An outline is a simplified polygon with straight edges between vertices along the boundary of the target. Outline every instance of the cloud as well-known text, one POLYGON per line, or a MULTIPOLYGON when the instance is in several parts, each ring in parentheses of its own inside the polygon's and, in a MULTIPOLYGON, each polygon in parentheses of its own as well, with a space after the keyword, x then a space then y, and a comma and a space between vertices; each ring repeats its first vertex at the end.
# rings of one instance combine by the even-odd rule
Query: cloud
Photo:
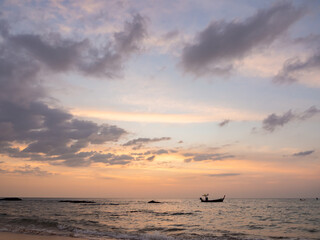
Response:
POLYGON ((169 153, 168 150, 163 149, 159 149, 159 150, 152 152, 157 155, 168 154, 169 153))
POLYGON ((273 132, 277 127, 282 126, 288 123, 294 119, 295 117, 291 110, 290 110, 283 114, 284 115, 279 116, 273 113, 263 120, 262 124, 264 129, 270 132, 273 132))
POLYGON ((90 160, 93 162, 100 162, 105 163, 109 165, 125 165, 129 164, 133 159, 134 161, 134 157, 131 157, 133 156, 122 154, 124 155, 116 155, 109 153, 105 154, 97 153, 90 157, 90 160))
POLYGON ((6 174, 12 174, 25 175, 38 176, 42 177, 49 176, 55 175, 54 174, 44 170, 42 170, 38 167, 33 167, 29 165, 25 165, 24 167, 19 167, 11 171, 7 170, 0 169, 0 172, 6 174))
POLYGON ((122 53, 129 54, 139 51, 141 42, 147 34, 146 29, 146 19, 141 16, 142 15, 137 14, 133 17, 132 22, 125 22, 123 31, 114 34, 115 42, 115 48, 118 52, 122 53))
POLYGON ((314 116, 320 113, 320 109, 316 108, 318 107, 312 106, 306 110, 302 113, 298 115, 298 118, 301 120, 305 120, 314 116))
POLYGON ((221 21, 217 22, 213 22, 196 36, 195 41, 186 45, 183 50, 181 58, 181 64, 184 70, 197 76, 206 74, 221 75, 230 73, 233 68, 234 61, 245 58, 253 51, 260 47, 264 47, 269 45, 277 39, 281 34, 285 33, 288 28, 303 15, 304 9, 295 8, 290 2, 280 2, 267 9, 261 9, 254 15, 243 21, 235 20, 231 22, 227 22, 221 21))
POLYGON ((297 38, 293 40, 293 43, 302 45, 307 51, 311 50, 311 54, 302 58, 298 56, 287 59, 284 63, 282 67, 274 77, 272 82, 279 84, 291 84, 297 82, 306 84, 310 86, 314 86, 318 87, 319 85, 318 76, 320 72, 320 34, 309 34, 308 36, 302 37, 297 38))
POLYGON ((99 125, 91 121, 87 121, 74 119, 72 115, 60 109, 48 107, 46 104, 39 102, 32 102, 25 106, 5 101, 0 102, 0 103, 0 129, 9 129, 0 132, 0 139, 2 144, 0 144, 0 153, 5 153, 14 157, 20 157, 33 158, 37 157, 41 158, 62 156, 68 154, 74 154, 91 144, 102 144, 106 142, 116 142, 122 135, 127 134, 125 130, 116 126, 105 124, 99 125), (27 146, 20 150, 12 147, 13 142, 23 143, 27 146))
POLYGON ((302 157, 313 154, 315 151, 314 150, 311 150, 307 151, 299 152, 292 154, 292 156, 297 157, 302 157))
POLYGON ((138 149, 142 147, 143 145, 155 142, 163 141, 167 141, 172 139, 169 137, 162 137, 160 138, 139 138, 131 140, 124 144, 122 145, 125 146, 134 146, 135 149, 138 149))
POLYGON ((310 71, 318 71, 320 68, 320 52, 318 52, 303 61, 299 58, 297 57, 288 59, 284 64, 282 68, 279 72, 274 78, 273 80, 275 83, 284 84, 288 84, 292 83, 297 82, 301 79, 303 74, 307 74, 309 70, 310 71))
POLYGON ((234 176, 238 176, 242 174, 238 173, 221 173, 219 174, 209 174, 206 176, 213 177, 225 177, 234 176))
POLYGON ((266 131, 271 132, 275 131, 277 128, 282 127, 290 122, 294 120, 298 120, 302 121, 310 118, 320 113, 320 109, 314 106, 313 106, 301 113, 294 113, 290 110, 286 112, 281 115, 278 115, 274 113, 265 118, 262 123, 263 127, 266 131))
MULTIPOLYGON (((145 21, 140 15, 136 15, 131 22, 126 22, 123 31, 115 33, 113 41, 109 44, 110 48, 97 49, 87 40, 78 41, 70 39, 62 39, 59 34, 40 35, 34 34, 19 34, 11 30, 7 22, 2 20, 0 24, 0 138, 0 153, 14 158, 22 158, 35 161, 45 161, 57 165, 62 164, 68 166, 87 166, 92 163, 89 158, 95 154, 94 152, 86 152, 85 149, 88 145, 101 144, 108 142, 116 142, 127 133, 124 129, 108 124, 100 124, 90 121, 79 120, 61 107, 49 105, 50 96, 44 87, 43 82, 47 80, 45 75, 69 71, 77 71, 95 76, 101 75, 109 76, 111 69, 113 74, 117 67, 107 65, 114 60, 110 55, 117 55, 121 60, 117 66, 121 66, 132 53, 139 51, 141 42, 145 33, 145 21), (97 71, 91 71, 94 67, 97 71)), ((126 159, 114 157, 110 160, 110 164, 120 163, 126 159)))
POLYGON ((80 69, 85 72, 94 75, 98 75, 107 76, 111 78, 118 77, 119 73, 123 69, 123 64, 132 54, 140 51, 141 49, 140 45, 142 41, 145 37, 147 33, 146 26, 146 20, 138 14, 133 17, 132 22, 126 22, 124 26, 124 30, 120 32, 114 34, 114 41, 113 46, 111 42, 111 47, 106 46, 104 50, 98 49, 89 52, 89 57, 86 62, 84 62, 80 69))
POLYGON ((153 161, 154 160, 156 156, 154 155, 147 158, 148 161, 153 161))
POLYGON ((21 34, 19 35, 13 35, 8 37, 8 40, 21 50, 26 50, 32 57, 40 62, 45 63, 45 65, 55 71, 66 71, 72 69, 77 63, 81 57, 81 52, 87 50, 88 42, 84 40, 84 41, 77 42, 70 40, 65 40, 61 39, 60 35, 56 35, 55 41, 51 43, 47 37, 33 34, 21 34))
POLYGON ((219 123, 220 128, 221 127, 222 127, 226 125, 231 121, 229 120, 225 120, 219 123))
POLYGON ((186 153, 182 155, 189 158, 187 158, 183 161, 185 162, 189 162, 193 161, 194 162, 205 161, 212 160, 210 161, 215 161, 227 159, 233 158, 235 157, 234 155, 230 155, 223 153, 206 154, 198 153, 186 153))
MULTIPOLYGON (((146 20, 138 14, 133 17, 131 22, 125 22, 123 31, 114 33, 113 41, 106 41, 103 47, 98 48, 94 46, 87 38, 79 41, 71 39, 63 39, 58 33, 52 33, 47 35, 25 34, 21 34, 11 35, 7 33, 2 35, 7 42, 20 51, 24 51, 29 57, 44 65, 53 71, 57 72, 70 71, 78 71, 82 73, 97 77, 112 78, 118 77, 121 73, 123 66, 126 61, 133 53, 138 53, 141 49, 141 44, 146 35, 146 20)), ((4 30, 1 32, 9 32, 4 30)))

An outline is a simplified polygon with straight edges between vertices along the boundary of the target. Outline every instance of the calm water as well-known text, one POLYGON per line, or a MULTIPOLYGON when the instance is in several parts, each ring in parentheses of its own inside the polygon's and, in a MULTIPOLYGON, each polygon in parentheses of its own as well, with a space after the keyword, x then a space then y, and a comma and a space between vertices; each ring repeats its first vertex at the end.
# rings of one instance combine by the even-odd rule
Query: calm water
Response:
POLYGON ((320 239, 320 200, 310 199, 303 201, 296 199, 227 199, 222 203, 201 203, 196 199, 174 200, 161 200, 161 204, 148 204, 147 200, 135 199, 90 199, 93 203, 77 203, 59 202, 60 199, 25 199, 19 202, 8 202, 0 201, 0 231, 18 232, 49 235, 62 235, 82 237, 89 239, 100 239, 109 238, 145 240, 152 239, 158 240, 165 239, 289 239, 320 239))

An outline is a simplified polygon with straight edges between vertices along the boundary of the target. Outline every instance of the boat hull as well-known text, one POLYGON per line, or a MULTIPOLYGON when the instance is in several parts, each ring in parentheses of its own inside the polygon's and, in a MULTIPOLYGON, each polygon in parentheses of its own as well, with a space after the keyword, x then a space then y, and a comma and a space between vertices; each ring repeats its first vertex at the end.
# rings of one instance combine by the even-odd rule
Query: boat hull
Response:
POLYGON ((225 198, 225 195, 223 198, 210 200, 205 200, 201 198, 200 197, 201 202, 223 202, 225 198))

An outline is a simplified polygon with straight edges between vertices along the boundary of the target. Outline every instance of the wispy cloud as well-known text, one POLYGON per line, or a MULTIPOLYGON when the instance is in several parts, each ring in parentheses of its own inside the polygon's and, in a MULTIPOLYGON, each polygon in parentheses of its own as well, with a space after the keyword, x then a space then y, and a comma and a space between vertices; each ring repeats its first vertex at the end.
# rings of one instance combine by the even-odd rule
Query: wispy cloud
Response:
MULTIPOLYGON (((304 74, 308 72, 309 71, 319 71, 320 67, 320 52, 318 52, 304 60, 302 60, 298 57, 289 59, 284 63, 283 67, 280 71, 274 78, 274 82, 277 83, 281 83, 281 84, 298 82, 302 74, 304 74)), ((319 41, 319 45, 320 47, 320 43, 319 41)))
POLYGON ((229 120, 225 120, 219 123, 220 128, 221 127, 225 126, 231 121, 229 120))
POLYGON ((305 151, 299 152, 292 154, 292 156, 297 157, 302 157, 313 154, 315 151, 313 150, 308 150, 310 151, 305 151))
POLYGON ((289 84, 297 82, 312 85, 314 81, 318 82, 317 76, 319 75, 320 71, 320 36, 319 34, 313 34, 313 33, 306 36, 300 37, 293 40, 293 44, 298 44, 304 47, 306 50, 301 57, 302 53, 297 53, 296 56, 289 58, 285 61, 282 67, 276 75, 274 76, 273 81, 279 84, 289 84), (305 52, 312 52, 306 55, 305 52))
POLYGON ((169 137, 162 137, 160 138, 139 138, 128 141, 127 143, 123 144, 123 146, 132 146, 136 149, 138 149, 147 144, 154 143, 154 142, 167 141, 172 139, 169 137))
POLYGON ((277 128, 282 127, 292 121, 297 120, 303 121, 313 117, 314 116, 320 113, 320 109, 314 106, 313 106, 301 113, 295 113, 290 110, 286 112, 281 115, 278 115, 274 113, 265 118, 262 123, 263 127, 266 131, 271 132, 275 131, 277 128))
POLYGON ((96 153, 89 159, 93 162, 99 162, 104 163, 108 165, 126 165, 130 163, 130 162, 134 160, 134 157, 125 154, 119 155, 115 155, 110 153, 104 154, 98 153, 96 153))
POLYGON ((38 167, 33 167, 29 165, 26 164, 26 165, 22 167, 18 167, 13 170, 8 170, 0 169, 0 172, 4 174, 9 174, 26 175, 36 176, 45 177, 54 175, 56 175, 52 173, 41 169, 38 167))
POLYGON ((239 173, 221 173, 217 174, 209 174, 205 176, 214 177, 225 177, 238 176, 242 174, 239 173))
POLYGON ((187 153, 183 154, 184 157, 188 157, 183 161, 186 162, 191 162, 208 161, 217 161, 221 160, 234 158, 236 156, 224 153, 215 153, 211 154, 203 153, 187 153))

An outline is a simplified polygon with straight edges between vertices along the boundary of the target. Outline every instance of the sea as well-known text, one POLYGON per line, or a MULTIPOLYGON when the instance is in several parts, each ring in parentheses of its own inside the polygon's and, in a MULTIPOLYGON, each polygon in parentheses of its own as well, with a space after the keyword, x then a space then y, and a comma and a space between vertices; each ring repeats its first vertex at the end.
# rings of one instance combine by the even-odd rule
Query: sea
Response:
POLYGON ((155 199, 161 203, 148 203, 149 199, 70 199, 24 198, 23 200, 14 202, 6 201, 0 201, 0 232, 8 232, 45 235, 70 236, 94 240, 101 239, 158 240, 166 240, 199 239, 204 240, 215 239, 219 240, 228 239, 320 239, 320 200, 312 199, 236 199, 226 198, 223 203, 201 203, 199 199, 155 199))

